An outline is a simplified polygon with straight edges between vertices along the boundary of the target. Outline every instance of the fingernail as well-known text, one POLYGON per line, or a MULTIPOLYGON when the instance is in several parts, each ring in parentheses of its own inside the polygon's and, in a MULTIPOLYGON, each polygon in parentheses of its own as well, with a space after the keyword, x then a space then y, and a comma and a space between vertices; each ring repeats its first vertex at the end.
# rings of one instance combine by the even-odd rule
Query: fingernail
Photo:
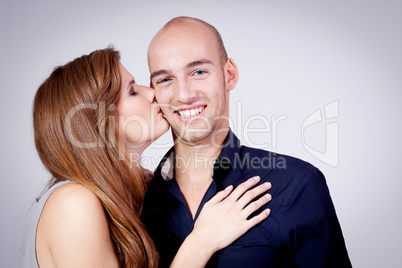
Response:
POLYGON ((232 185, 227 186, 224 190, 225 191, 229 191, 227 190, 231 189, 232 185))
POLYGON ((272 196, 270 194, 266 194, 265 196, 268 201, 272 199, 272 196))
POLYGON ((268 215, 270 214, 271 210, 269 208, 265 210, 268 215))
POLYGON ((264 182, 264 185, 266 188, 270 188, 271 187, 271 183, 270 182, 266 182, 265 184, 264 182))
POLYGON ((254 178, 256 181, 260 181, 260 177, 259 176, 255 176, 254 178))

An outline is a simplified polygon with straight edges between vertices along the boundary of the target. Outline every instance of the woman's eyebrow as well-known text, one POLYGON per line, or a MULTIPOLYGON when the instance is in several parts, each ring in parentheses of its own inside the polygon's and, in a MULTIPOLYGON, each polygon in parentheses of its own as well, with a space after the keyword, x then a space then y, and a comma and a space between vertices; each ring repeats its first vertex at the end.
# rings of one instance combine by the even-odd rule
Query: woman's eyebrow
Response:
POLYGON ((129 90, 131 86, 135 83, 135 79, 134 78, 130 80, 126 88, 129 90))

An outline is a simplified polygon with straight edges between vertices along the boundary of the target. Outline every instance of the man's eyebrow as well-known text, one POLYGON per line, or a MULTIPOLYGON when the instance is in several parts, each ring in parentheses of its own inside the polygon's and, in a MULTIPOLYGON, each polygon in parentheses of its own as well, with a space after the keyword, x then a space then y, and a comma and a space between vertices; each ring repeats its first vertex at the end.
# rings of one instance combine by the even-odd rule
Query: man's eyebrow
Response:
POLYGON ((207 59, 200 59, 202 60, 197 60, 190 63, 186 65, 186 69, 192 68, 197 66, 207 64, 212 64, 213 66, 213 62, 207 59))
POLYGON ((163 70, 154 71, 156 72, 151 73, 150 78, 151 79, 155 77, 155 76, 164 75, 162 74, 166 74, 170 73, 165 69, 161 69, 163 70))
MULTIPOLYGON (((209 64, 213 65, 213 62, 207 59, 200 59, 202 60, 198 60, 188 63, 185 67, 185 69, 187 69, 195 67, 200 65, 209 64)), ((151 73, 150 78, 151 79, 152 79, 157 76, 162 75, 168 74, 170 73, 169 71, 165 69, 162 69, 151 73)))

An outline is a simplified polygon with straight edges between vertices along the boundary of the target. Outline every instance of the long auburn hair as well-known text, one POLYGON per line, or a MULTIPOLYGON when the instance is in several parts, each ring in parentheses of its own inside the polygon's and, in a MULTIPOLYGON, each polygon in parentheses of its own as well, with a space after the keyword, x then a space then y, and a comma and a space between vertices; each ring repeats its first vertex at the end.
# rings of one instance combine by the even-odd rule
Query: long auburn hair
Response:
POLYGON ((108 221, 111 236, 121 267, 158 267, 158 255, 154 245, 139 218, 142 207, 146 187, 141 170, 135 165, 130 165, 127 150, 123 143, 119 142, 119 132, 115 125, 115 112, 120 96, 121 79, 119 69, 120 53, 110 47, 83 56, 55 69, 39 88, 34 99, 33 118, 35 144, 41 160, 53 177, 49 184, 50 186, 60 181, 71 180, 83 185, 95 193, 103 204, 108 221))

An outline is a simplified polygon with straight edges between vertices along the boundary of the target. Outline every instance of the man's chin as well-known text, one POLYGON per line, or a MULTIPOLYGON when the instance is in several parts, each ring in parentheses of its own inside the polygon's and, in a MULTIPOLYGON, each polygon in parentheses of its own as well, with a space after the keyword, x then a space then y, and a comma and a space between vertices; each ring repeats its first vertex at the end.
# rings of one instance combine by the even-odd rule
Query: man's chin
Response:
POLYGON ((207 139, 211 135, 211 131, 207 131, 204 129, 187 129, 179 128, 181 129, 174 128, 172 127, 174 134, 175 138, 187 144, 192 145, 196 145, 201 143, 207 139))

